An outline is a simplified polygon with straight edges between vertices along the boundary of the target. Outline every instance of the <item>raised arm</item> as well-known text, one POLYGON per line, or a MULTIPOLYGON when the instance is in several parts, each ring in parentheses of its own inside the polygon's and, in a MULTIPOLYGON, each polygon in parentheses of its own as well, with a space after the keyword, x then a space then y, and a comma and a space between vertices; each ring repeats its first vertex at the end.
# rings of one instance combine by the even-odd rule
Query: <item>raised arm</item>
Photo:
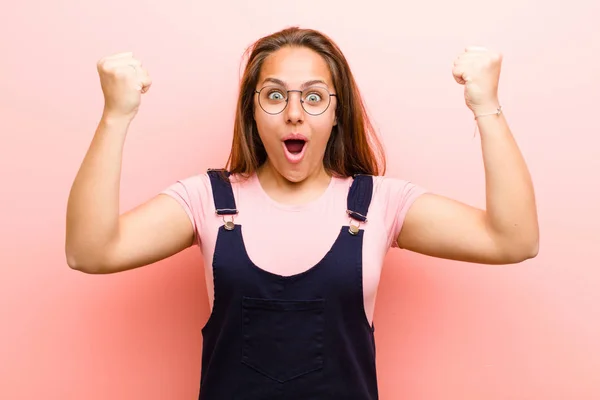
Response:
POLYGON ((445 197, 433 194, 425 194, 416 200, 408 212, 397 240, 399 247, 435 257, 487 264, 502 264, 517 263, 536 256, 538 252, 539 230, 533 184, 527 167, 503 114, 497 110, 500 106, 497 93, 502 57, 483 48, 468 48, 457 59, 452 73, 458 83, 465 85, 465 98, 467 105, 475 114, 481 138, 486 184, 486 209, 482 210, 445 197))
POLYGON ((128 129, 137 112, 142 95, 150 88, 151 80, 139 61, 130 52, 103 58, 97 65, 105 101, 105 105, 101 120, 72 186, 67 207, 65 252, 68 265, 72 268, 87 273, 112 273, 143 266, 170 256, 191 245, 194 237, 192 225, 186 213, 174 199, 161 194, 128 212, 120 215, 119 210, 119 194, 123 148, 128 129))

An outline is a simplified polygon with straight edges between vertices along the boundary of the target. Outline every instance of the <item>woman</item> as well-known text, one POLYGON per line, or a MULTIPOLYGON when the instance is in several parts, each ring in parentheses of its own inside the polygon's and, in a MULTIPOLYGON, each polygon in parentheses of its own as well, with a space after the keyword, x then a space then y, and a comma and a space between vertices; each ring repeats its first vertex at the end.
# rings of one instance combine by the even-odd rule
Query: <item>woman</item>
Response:
POLYGON ((138 109, 141 95, 151 87, 149 75, 130 52, 103 58, 98 65, 105 102, 103 116, 74 183, 68 203, 66 253, 69 266, 82 272, 103 274, 132 269, 161 260, 195 244, 202 249, 212 313, 203 330, 203 351, 200 399, 374 399, 378 398, 372 318, 382 262, 389 247, 398 247, 436 257, 488 264, 516 263, 535 256, 538 248, 538 227, 533 188, 527 168, 502 113, 497 92, 502 57, 483 48, 469 48, 456 59, 452 75, 464 87, 466 104, 472 110, 481 134, 487 189, 487 211, 481 210, 426 191, 407 181, 382 176, 385 164, 382 151, 365 112, 358 89, 342 52, 329 38, 316 31, 290 28, 262 38, 252 47, 241 84, 230 157, 225 171, 214 170, 179 181, 151 200, 119 216, 119 186, 122 151, 127 130, 138 109))

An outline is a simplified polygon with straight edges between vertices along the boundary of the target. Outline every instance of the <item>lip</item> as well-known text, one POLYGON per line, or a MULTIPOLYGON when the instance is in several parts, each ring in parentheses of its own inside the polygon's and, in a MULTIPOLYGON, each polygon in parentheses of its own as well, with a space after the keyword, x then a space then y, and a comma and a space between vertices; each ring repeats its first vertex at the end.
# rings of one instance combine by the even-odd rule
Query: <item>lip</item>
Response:
POLYGON ((292 164, 296 164, 300 163, 303 159, 307 149, 308 145, 308 140, 304 135, 293 133, 286 136, 282 139, 282 145, 284 154, 288 162, 292 164), (289 152, 285 144, 285 140, 301 140, 305 142, 305 143, 300 152, 296 154, 289 152))
POLYGON ((302 140, 306 142, 308 142, 308 139, 303 135, 299 133, 290 133, 282 138, 282 141, 291 140, 302 140))

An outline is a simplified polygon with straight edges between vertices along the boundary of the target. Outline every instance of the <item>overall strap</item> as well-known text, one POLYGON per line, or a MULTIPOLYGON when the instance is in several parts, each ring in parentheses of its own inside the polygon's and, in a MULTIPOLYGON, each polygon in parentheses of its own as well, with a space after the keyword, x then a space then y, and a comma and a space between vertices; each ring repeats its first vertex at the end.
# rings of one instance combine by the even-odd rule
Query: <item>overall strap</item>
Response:
MULTIPOLYGON (((373 189, 373 177, 369 175, 356 174, 349 191, 347 199, 347 213, 353 220, 358 221, 360 226, 360 222, 367 222, 367 216, 369 207, 372 199, 373 189)), ((353 225, 351 224, 349 232, 355 236, 358 232, 358 226, 353 225)))
POLYGON ((235 227, 232 216, 238 214, 231 184, 229 180, 230 173, 223 169, 208 169, 207 173, 210 179, 213 195, 214 203, 217 215, 223 216, 224 228, 229 231, 233 230, 235 227), (232 215, 231 220, 225 220, 225 215, 232 215))
POLYGON ((207 173, 210 179, 212 188, 214 202, 217 215, 234 215, 238 213, 236 206, 231 184, 229 180, 229 172, 222 169, 209 169, 207 173))

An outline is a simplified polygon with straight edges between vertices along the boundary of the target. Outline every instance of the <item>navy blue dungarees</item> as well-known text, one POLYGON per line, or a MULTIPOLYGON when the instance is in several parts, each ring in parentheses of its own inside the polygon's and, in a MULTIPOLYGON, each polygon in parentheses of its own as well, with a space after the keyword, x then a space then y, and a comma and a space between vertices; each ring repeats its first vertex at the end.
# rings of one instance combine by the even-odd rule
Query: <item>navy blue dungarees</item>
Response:
POLYGON ((262 269, 251 261, 245 249, 241 226, 233 223, 228 216, 238 213, 230 183, 220 176, 220 171, 209 170, 216 210, 227 222, 219 228, 212 268, 214 276, 214 301, 212 313, 203 330, 203 348, 200 393, 199 400, 304 400, 339 399, 378 400, 373 329, 369 324, 364 311, 362 269, 362 248, 364 231, 358 226, 365 221, 373 190, 372 176, 360 175, 355 176, 347 198, 347 210, 339 210, 353 219, 353 223, 340 227, 339 235, 330 250, 319 263, 304 272, 290 276, 281 276, 262 269))

